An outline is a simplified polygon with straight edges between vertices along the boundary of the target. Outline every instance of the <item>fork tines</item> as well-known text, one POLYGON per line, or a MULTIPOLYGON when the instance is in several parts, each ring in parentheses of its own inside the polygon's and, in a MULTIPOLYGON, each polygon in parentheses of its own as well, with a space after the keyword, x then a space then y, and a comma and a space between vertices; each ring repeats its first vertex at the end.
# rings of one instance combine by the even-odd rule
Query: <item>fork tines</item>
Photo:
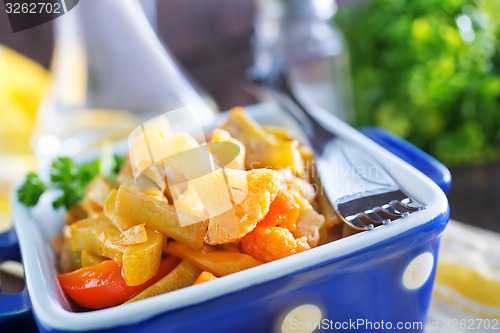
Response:
POLYGON ((349 222, 352 226, 359 230, 370 230, 376 227, 409 215, 424 208, 424 206, 407 197, 400 200, 393 200, 386 204, 372 208, 372 209, 361 212, 351 215, 345 217, 345 220, 349 222))

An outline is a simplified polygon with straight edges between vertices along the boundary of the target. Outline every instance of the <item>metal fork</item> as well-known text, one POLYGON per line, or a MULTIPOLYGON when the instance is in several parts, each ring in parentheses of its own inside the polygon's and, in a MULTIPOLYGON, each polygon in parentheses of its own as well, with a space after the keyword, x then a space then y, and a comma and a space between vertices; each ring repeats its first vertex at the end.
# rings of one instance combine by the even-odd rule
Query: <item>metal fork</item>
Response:
POLYGON ((326 195, 341 218, 347 225, 358 231, 371 230, 376 227, 404 217, 425 207, 404 193, 395 181, 378 162, 365 151, 339 137, 322 124, 328 122, 331 115, 323 113, 314 112, 305 107, 296 97, 291 89, 284 74, 278 69, 264 70, 254 67, 248 73, 249 79, 262 88, 277 101, 279 105, 297 120, 307 136, 315 155, 316 165, 322 185, 326 195))

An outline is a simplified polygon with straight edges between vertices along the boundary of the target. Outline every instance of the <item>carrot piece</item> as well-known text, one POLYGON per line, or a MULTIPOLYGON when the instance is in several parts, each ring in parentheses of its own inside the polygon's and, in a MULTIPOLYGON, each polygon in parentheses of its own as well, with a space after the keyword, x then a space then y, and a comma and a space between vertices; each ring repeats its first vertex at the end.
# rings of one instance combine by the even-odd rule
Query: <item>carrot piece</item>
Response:
POLYGON ((217 279, 217 277, 211 273, 207 271, 203 271, 198 277, 194 283, 194 285, 199 284, 217 279))
POLYGON ((273 202, 271 204, 268 213, 263 220, 258 223, 258 226, 270 228, 271 227, 277 226, 285 228, 292 232, 296 230, 296 222, 300 212, 300 207, 293 197, 293 196, 286 192, 280 191, 273 202))
MULTIPOLYGON (((226 175, 237 175, 243 173, 244 180, 242 180, 242 184, 246 183, 248 187, 247 193, 241 202, 232 208, 218 215, 210 217, 207 232, 205 238, 205 243, 212 245, 218 245, 236 241, 255 228, 258 222, 262 220, 268 212, 270 205, 279 191, 281 185, 279 173, 273 170, 263 168, 261 169, 254 169, 247 172, 245 180, 245 172, 230 169, 226 170, 226 175)), ((234 191, 233 195, 233 199, 238 192, 234 191)), ((234 178, 239 180, 239 175, 234 178)))
POLYGON ((310 247, 307 241, 307 237, 303 237, 295 239, 289 230, 284 228, 278 227, 265 228, 257 226, 254 230, 241 239, 240 243, 243 251, 256 259, 265 262, 269 262, 279 259, 310 249, 310 247))

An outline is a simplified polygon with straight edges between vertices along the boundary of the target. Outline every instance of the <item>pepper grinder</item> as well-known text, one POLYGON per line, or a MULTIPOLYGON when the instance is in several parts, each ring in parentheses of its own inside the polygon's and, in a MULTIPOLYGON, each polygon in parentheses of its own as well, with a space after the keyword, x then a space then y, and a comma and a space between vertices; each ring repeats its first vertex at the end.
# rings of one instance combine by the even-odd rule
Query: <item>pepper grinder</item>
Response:
POLYGON ((301 102, 310 107, 321 107, 341 119, 349 123, 353 123, 352 99, 351 90, 349 56, 342 33, 331 21, 338 8, 335 0, 256 0, 257 13, 255 23, 255 31, 253 44, 254 60, 254 65, 263 69, 277 67, 283 69, 294 93, 301 102))

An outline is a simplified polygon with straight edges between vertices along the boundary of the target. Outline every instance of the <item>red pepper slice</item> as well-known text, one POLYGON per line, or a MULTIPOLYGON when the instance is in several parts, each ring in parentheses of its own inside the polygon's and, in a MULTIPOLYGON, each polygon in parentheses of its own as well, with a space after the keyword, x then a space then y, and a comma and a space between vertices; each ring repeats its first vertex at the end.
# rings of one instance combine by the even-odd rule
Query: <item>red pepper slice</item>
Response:
POLYGON ((145 283, 138 286, 128 286, 125 281, 122 275, 120 266, 114 260, 107 260, 96 265, 82 268, 72 272, 58 275, 58 279, 61 286, 65 293, 78 304, 85 307, 93 309, 100 309, 117 305, 127 301, 135 296, 159 280, 175 268, 181 259, 174 257, 169 257, 162 260, 158 271, 156 275, 145 283))

